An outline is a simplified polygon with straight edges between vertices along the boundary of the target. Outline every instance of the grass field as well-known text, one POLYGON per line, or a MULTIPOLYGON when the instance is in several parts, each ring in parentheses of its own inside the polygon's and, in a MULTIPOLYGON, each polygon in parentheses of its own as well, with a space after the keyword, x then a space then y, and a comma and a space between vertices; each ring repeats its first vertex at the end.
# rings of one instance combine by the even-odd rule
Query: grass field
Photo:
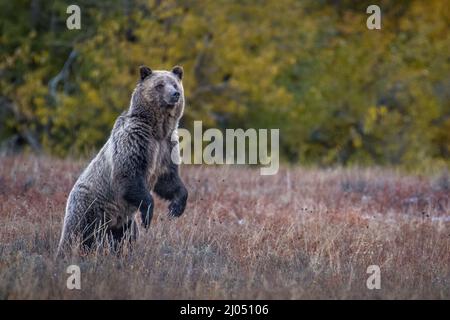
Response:
POLYGON ((259 176, 259 170, 240 167, 183 166, 182 175, 190 194, 185 214, 174 222, 167 219, 167 203, 156 201, 155 214, 151 229, 141 235, 133 250, 119 256, 100 253, 55 260, 54 256, 59 238, 67 195, 85 163, 41 157, 0 157, 0 299, 7 299, 311 299, 382 299, 450 298, 450 178, 445 173, 434 176, 403 175, 395 171, 379 169, 281 169, 276 176, 259 176), (66 267, 75 263, 81 267, 81 290, 68 290, 66 267), (381 290, 368 290, 366 285, 368 265, 378 265, 381 270, 381 290))

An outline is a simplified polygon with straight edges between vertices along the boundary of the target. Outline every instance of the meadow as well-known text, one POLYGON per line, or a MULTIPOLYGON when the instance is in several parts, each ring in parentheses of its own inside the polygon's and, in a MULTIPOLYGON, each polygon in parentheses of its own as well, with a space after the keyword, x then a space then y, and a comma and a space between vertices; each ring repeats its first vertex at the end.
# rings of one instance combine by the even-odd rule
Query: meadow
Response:
POLYGON ((181 174, 189 191, 188 205, 183 216, 173 221, 167 218, 167 203, 157 200, 151 229, 144 231, 132 250, 126 248, 121 256, 103 252, 55 258, 67 196, 76 179, 87 162, 32 156, 0 156, 0 299, 421 299, 450 299, 450 176, 444 172, 428 175, 403 173, 394 169, 332 168, 328 169, 292 167, 283 167, 275 176, 260 176, 258 168, 221 166, 183 166, 181 174), (81 267, 81 290, 68 290, 66 267, 75 263, 81 267), (381 272, 381 289, 369 290, 366 285, 369 265, 379 265, 381 272))

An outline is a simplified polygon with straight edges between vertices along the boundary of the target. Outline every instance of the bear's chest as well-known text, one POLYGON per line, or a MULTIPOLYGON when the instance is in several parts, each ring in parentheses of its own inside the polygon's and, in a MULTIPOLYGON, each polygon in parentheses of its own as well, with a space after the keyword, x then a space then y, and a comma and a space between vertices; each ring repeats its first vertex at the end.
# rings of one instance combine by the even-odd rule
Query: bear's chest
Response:
POLYGON ((160 142, 156 142, 152 143, 149 149, 149 164, 147 172, 147 179, 148 189, 151 190, 153 189, 157 181, 159 176, 166 172, 169 164, 168 159, 170 160, 170 155, 171 151, 167 142, 165 140, 160 142))

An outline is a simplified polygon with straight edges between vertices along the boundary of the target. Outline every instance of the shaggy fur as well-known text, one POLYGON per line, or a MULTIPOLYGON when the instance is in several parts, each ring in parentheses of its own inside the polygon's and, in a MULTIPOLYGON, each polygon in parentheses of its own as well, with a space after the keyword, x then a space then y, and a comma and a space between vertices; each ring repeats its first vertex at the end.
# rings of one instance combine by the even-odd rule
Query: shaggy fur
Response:
POLYGON ((93 244, 110 238, 115 244, 120 243, 125 237, 136 239, 138 229, 134 218, 136 211, 140 212, 142 225, 148 229, 153 213, 153 200, 151 190, 164 199, 169 201, 169 216, 180 216, 184 211, 188 194, 186 189, 179 176, 178 167, 171 158, 172 149, 176 148, 174 155, 178 153, 177 127, 184 108, 184 98, 182 82, 183 71, 181 67, 176 67, 171 71, 153 71, 146 67, 140 67, 141 78, 132 95, 130 107, 118 117, 108 140, 78 179, 69 195, 59 248, 69 245, 76 238, 82 241, 83 247, 92 248, 93 244))

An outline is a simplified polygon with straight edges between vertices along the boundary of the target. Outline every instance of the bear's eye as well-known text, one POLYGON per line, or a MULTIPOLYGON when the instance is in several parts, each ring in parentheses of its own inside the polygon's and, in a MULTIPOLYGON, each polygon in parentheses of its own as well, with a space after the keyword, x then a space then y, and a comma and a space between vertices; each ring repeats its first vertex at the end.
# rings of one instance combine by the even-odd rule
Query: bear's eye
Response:
POLYGON ((156 86, 157 91, 158 90, 162 90, 164 86, 163 84, 159 84, 157 85, 156 86))

